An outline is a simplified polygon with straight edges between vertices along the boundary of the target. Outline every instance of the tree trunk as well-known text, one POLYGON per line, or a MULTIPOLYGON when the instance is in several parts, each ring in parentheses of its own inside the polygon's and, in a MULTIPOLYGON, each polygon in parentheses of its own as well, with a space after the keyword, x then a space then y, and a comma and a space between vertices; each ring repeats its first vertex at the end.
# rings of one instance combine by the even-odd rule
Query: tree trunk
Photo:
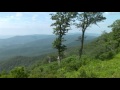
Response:
POLYGON ((51 63, 51 57, 48 57, 48 62, 51 63))
POLYGON ((57 57, 58 61, 58 65, 60 65, 61 59, 61 51, 62 39, 62 35, 61 24, 60 27, 60 33, 59 37, 60 41, 58 52, 58 59, 57 57))
POLYGON ((58 60, 58 64, 60 67, 60 63, 61 61, 60 57, 59 55, 57 59, 58 60))
POLYGON ((84 36, 85 30, 82 30, 82 35, 81 42, 81 46, 79 52, 79 60, 81 58, 83 50, 84 40, 84 36))

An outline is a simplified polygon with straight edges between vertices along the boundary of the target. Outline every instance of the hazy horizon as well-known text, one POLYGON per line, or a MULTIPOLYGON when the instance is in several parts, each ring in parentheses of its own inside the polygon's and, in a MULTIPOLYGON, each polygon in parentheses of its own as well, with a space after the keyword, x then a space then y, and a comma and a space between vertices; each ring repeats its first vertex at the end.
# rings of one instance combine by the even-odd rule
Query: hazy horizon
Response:
MULTIPOLYGON (((27 34, 25 35, 0 35, 0 39, 5 39, 17 36, 27 36, 32 35, 30 36, 35 35, 55 35, 53 34, 27 34)), ((66 35, 78 34, 82 34, 79 32, 80 33, 74 32, 72 33, 67 33, 66 35)), ((91 33, 85 33, 87 34, 91 34, 92 37, 92 34, 94 35, 93 36, 99 35, 97 36, 101 35, 101 34, 91 33)))

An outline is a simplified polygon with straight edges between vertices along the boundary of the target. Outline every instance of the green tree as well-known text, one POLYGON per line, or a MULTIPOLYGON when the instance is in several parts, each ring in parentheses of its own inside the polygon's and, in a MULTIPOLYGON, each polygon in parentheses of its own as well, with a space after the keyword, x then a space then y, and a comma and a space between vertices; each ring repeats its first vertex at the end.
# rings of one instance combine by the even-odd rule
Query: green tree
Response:
POLYGON ((81 46, 79 50, 79 60, 81 58, 83 49, 84 41, 85 32, 87 28, 94 24, 98 25, 97 24, 97 22, 99 22, 106 19, 107 18, 103 17, 103 13, 101 12, 81 12, 83 13, 78 13, 77 18, 77 19, 79 22, 80 23, 76 23, 74 24, 78 27, 76 28, 80 28, 82 31, 82 35, 80 39, 81 43, 81 46))
POLYGON ((113 34, 113 38, 116 44, 116 48, 119 47, 120 47, 120 19, 118 20, 117 20, 111 25, 107 27, 111 27, 112 29, 113 34))
POLYGON ((53 47, 57 49, 58 51, 58 64, 60 64, 60 62, 64 54, 62 53, 65 51, 66 47, 62 42, 64 42, 65 41, 63 36, 67 34, 65 33, 69 32, 67 31, 70 30, 71 20, 72 22, 73 18, 75 18, 77 14, 77 12, 56 12, 56 14, 51 14, 51 19, 56 21, 54 22, 56 23, 54 23, 50 26, 54 26, 56 27, 52 29, 54 29, 53 33, 56 35, 57 35, 57 37, 53 43, 53 47))

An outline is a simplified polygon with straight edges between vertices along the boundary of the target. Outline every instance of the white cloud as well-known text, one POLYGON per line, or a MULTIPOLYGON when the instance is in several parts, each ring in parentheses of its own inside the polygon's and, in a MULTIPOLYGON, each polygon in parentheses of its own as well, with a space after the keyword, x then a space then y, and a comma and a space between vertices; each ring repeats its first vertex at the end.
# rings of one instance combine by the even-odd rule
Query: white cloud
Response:
POLYGON ((103 13, 107 15, 111 13, 109 12, 105 12, 106 13, 103 13))
POLYGON ((0 22, 1 24, 4 23, 2 24, 7 23, 12 23, 9 21, 16 20, 20 20, 23 15, 23 13, 19 12, 16 13, 12 15, 8 15, 3 17, 0 17, 0 22))
POLYGON ((33 22, 34 21, 37 19, 38 15, 33 15, 32 18, 33 22))
POLYGON ((104 12, 104 14, 103 15, 107 17, 108 16, 113 14, 117 14, 113 12, 104 12))
POLYGON ((120 15, 120 12, 105 12, 104 14, 105 16, 112 15, 120 15))
POLYGON ((15 19, 20 20, 23 15, 23 13, 21 12, 17 12, 15 16, 14 17, 15 19))
POLYGON ((23 13, 21 12, 17 12, 15 16, 18 17, 22 17, 23 15, 23 13))

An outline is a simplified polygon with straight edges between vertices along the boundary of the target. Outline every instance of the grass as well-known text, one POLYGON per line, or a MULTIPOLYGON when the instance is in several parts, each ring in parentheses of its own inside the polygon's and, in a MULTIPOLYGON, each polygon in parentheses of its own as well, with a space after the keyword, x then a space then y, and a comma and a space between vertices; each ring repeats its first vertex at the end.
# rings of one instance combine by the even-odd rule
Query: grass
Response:
POLYGON ((55 77, 56 78, 116 78, 120 77, 120 54, 117 54, 113 59, 104 61, 98 60, 89 60, 91 59, 87 58, 86 59, 81 61, 77 59, 77 56, 74 56, 74 55, 64 59, 65 60, 62 60, 60 68, 57 63, 58 62, 53 62, 53 63, 40 66, 35 68, 31 73, 35 72, 34 73, 32 76, 33 78, 35 73, 35 77, 53 78, 55 77), (39 70, 42 68, 42 71, 39 70))
POLYGON ((83 77, 92 78, 90 77, 99 78, 119 78, 120 76, 120 54, 117 54, 113 59, 105 61, 95 60, 90 61, 87 65, 85 65, 79 68, 78 72, 80 72, 80 76, 78 77, 83 77))

